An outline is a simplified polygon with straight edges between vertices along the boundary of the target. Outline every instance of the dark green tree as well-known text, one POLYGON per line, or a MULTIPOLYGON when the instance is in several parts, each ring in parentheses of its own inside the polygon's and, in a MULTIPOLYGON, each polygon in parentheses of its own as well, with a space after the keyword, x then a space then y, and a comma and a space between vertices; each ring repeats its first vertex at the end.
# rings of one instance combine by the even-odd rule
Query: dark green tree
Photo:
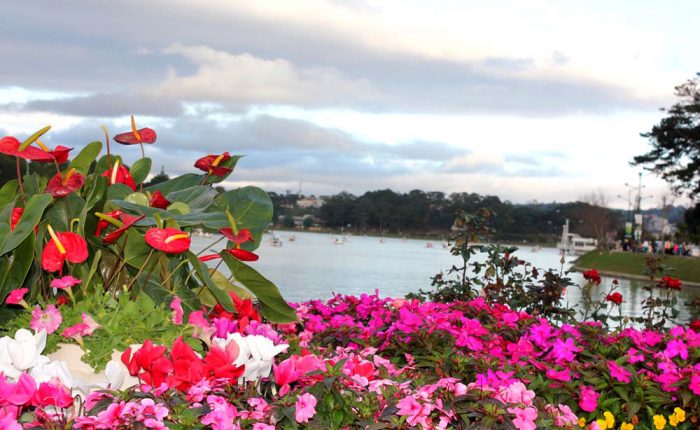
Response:
POLYGON ((647 169, 659 175, 671 185, 674 190, 679 193, 686 192, 692 198, 700 194, 700 73, 696 78, 691 79, 675 88, 675 94, 680 100, 667 111, 668 115, 664 118, 648 132, 640 134, 648 139, 653 148, 645 154, 634 157, 632 165, 643 165, 647 169))

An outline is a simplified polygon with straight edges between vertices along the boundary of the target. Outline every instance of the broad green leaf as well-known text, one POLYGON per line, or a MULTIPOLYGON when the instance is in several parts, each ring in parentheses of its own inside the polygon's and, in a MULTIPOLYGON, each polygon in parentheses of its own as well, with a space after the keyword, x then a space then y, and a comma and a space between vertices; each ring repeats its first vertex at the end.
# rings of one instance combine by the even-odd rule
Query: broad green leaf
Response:
POLYGON ((207 267, 199 260, 197 256, 190 251, 187 251, 186 255, 188 260, 194 269, 201 282, 206 286, 217 301, 227 312, 234 312, 234 308, 232 300, 228 293, 216 285, 210 277, 207 267))
POLYGON ((122 200, 116 200, 108 202, 116 208, 125 209, 132 213, 147 216, 137 224, 140 226, 156 226, 154 216, 157 215, 162 219, 172 218, 180 227, 204 226, 204 227, 217 230, 228 225, 227 217, 224 213, 218 212, 179 214, 169 212, 161 209, 142 206, 122 200))
POLYGON ((147 284, 141 290, 157 304, 165 303, 169 306, 175 295, 181 299, 181 303, 184 314, 183 320, 186 321, 188 315, 194 311, 201 310, 201 303, 199 299, 192 290, 177 283, 174 291, 172 292, 168 290, 161 284, 159 280, 151 276, 148 280, 147 284))
POLYGON ((74 168, 86 176, 89 172, 90 167, 102 150, 102 143, 98 141, 94 141, 84 147, 70 163, 69 168, 74 168))
POLYGON ((33 257, 34 245, 34 235, 29 235, 16 247, 11 260, 9 255, 0 257, 0 303, 4 302, 6 297, 9 292, 22 286, 27 275, 34 261, 33 257))
POLYGON ((142 158, 133 163, 130 170, 130 173, 135 183, 138 184, 144 182, 150 172, 152 164, 151 158, 142 158))
MULTIPOLYGON (((220 288, 227 291, 232 291, 238 296, 244 299, 253 299, 254 297, 250 292, 228 281, 227 277, 220 272, 210 268, 209 271, 212 281, 220 288)), ((208 290, 203 287, 201 287, 195 290, 195 293, 203 304, 210 306, 214 306, 217 302, 208 290)))
POLYGON ((188 173, 166 181, 145 188, 146 191, 155 192, 153 191, 159 190, 164 196, 168 195, 171 191, 180 190, 200 184, 203 178, 202 175, 192 173, 188 173))
POLYGON ((219 164, 222 167, 226 167, 232 169, 231 172, 223 176, 209 175, 206 182, 208 184, 212 184, 221 182, 228 178, 233 172, 237 163, 243 156, 239 155, 234 155, 228 160, 219 164))
POLYGON ((124 198, 125 201, 139 205, 148 207, 150 205, 148 197, 143 193, 137 192, 133 192, 124 198))
POLYGON ((44 193, 48 182, 47 178, 42 176, 37 173, 31 173, 23 177, 23 185, 24 193, 29 196, 40 194, 44 193))
POLYGON ((78 219, 78 234, 84 235, 83 226, 83 221, 87 214, 86 209, 85 200, 76 193, 71 193, 55 202, 46 212, 43 219, 56 231, 65 231, 72 230, 71 225, 72 220, 78 219))
POLYGON ((95 168, 95 173, 100 175, 108 169, 112 168, 117 160, 119 160, 120 164, 123 164, 123 161, 120 155, 111 154, 109 158, 109 164, 107 155, 102 156, 96 163, 95 168))
POLYGON ((191 211, 189 207, 186 203, 180 202, 174 202, 168 206, 167 211, 175 214, 184 215, 191 213, 191 211))
POLYGON ((244 286, 256 296, 261 306, 262 313, 270 320, 274 322, 281 323, 292 322, 297 321, 296 313, 294 309, 290 307, 281 295, 277 287, 253 268, 238 260, 227 253, 222 253, 221 255, 226 265, 228 266, 236 280, 244 286))
MULTIPOLYGON (((92 280, 98 269, 102 254, 101 250, 98 250, 94 256, 87 277, 83 279, 83 283, 81 285, 81 289, 85 292, 90 287, 92 280)), ((93 292, 97 292, 97 289, 93 288, 93 292)))
POLYGON ((54 199, 48 194, 38 194, 32 196, 27 202, 22 215, 14 230, 10 234, 9 222, 12 209, 12 205, 7 205, 3 210, 1 216, 4 221, 0 222, 0 255, 3 255, 11 251, 22 243, 28 236, 34 232, 34 228, 40 223, 44 211, 54 199))
POLYGON ((273 205, 269 195, 263 190, 257 187, 251 186, 247 186, 235 190, 227 191, 218 195, 215 199, 214 204, 210 207, 209 212, 219 211, 224 213, 228 210, 233 216, 236 222, 238 228, 245 228, 249 229, 255 241, 254 243, 248 242, 242 245, 243 249, 254 250, 259 246, 262 239, 262 235, 272 219, 273 205))
POLYGON ((126 264, 127 264, 133 267, 140 268, 145 262, 152 248, 145 242, 143 235, 133 228, 127 230, 126 237, 126 245, 124 249, 124 256, 126 264))
POLYGON ((219 194, 214 189, 208 186, 198 186, 200 185, 174 191, 167 194, 166 198, 172 202, 181 202, 187 204, 191 212, 203 212, 214 202, 214 198, 219 194))
POLYGON ((6 205, 11 202, 13 202, 17 194, 18 190, 18 182, 15 178, 5 183, 0 189, 0 209, 6 205))

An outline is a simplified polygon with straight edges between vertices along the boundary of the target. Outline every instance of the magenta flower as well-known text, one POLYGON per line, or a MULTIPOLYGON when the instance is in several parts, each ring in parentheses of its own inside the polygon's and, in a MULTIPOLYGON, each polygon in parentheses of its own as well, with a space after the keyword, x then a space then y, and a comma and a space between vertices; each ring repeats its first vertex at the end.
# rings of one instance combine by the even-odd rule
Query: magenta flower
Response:
POLYGON ((32 311, 32 318, 30 322, 30 326, 35 332, 39 332, 42 329, 46 330, 47 334, 52 334, 57 330, 62 322, 62 315, 55 305, 51 304, 46 307, 46 310, 42 310, 38 305, 32 311))
POLYGON ((81 284, 82 281, 73 277, 73 276, 68 275, 60 278, 53 279, 50 284, 51 287, 54 288, 65 290, 69 289, 76 285, 81 284))
POLYGON ((597 407, 597 402, 599 395, 592 386, 581 386, 580 390, 580 394, 579 405, 581 409, 587 412, 593 412, 597 407))
POLYGON ((183 310, 181 304, 181 300, 178 296, 174 296, 174 297, 169 306, 172 311, 172 315, 173 323, 178 324, 182 324, 183 316, 183 310))
POLYGON ((295 418, 298 423, 307 423, 316 413, 315 407, 317 403, 316 397, 309 393, 305 393, 297 398, 295 405, 295 418))
POLYGON ((613 361, 609 361, 607 362, 611 377, 616 380, 625 384, 630 382, 632 373, 627 370, 623 367, 613 361))
POLYGON ((28 292, 28 288, 20 288, 11 291, 5 300, 5 304, 21 305, 26 308, 28 308, 28 306, 24 300, 24 295, 28 292))

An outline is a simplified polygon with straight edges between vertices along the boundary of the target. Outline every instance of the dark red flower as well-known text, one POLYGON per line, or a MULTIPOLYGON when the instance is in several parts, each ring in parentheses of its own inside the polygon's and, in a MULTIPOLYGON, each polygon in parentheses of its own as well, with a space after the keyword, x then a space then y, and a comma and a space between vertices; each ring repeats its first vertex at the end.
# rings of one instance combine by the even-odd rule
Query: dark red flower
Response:
POLYGON ((112 232, 106 235, 102 240, 103 244, 112 244, 116 242, 126 231, 129 228, 137 222, 146 217, 145 215, 135 216, 123 213, 120 216, 120 221, 122 221, 123 225, 112 232))
MULTIPOLYGON (((252 252, 238 248, 234 248, 230 249, 225 249, 221 251, 229 254, 241 261, 256 261, 260 258, 258 255, 252 252)), ((208 255, 200 256, 199 259, 200 261, 205 262, 220 258, 220 254, 210 254, 208 255)))
POLYGON ((192 385, 201 381, 204 375, 204 362, 195 353, 191 347, 182 341, 182 337, 178 337, 173 344, 171 351, 171 358, 173 365, 173 373, 168 379, 168 385, 172 388, 182 391, 187 391, 192 385))
POLYGON ((668 276, 664 276, 661 280, 658 285, 663 288, 665 288, 677 290, 681 290, 682 283, 679 279, 670 277, 668 276))
MULTIPOLYGON (((101 214, 97 214, 100 219, 98 222, 95 233, 95 236, 100 237, 103 229, 104 229, 112 225, 107 219, 100 218, 101 214)), ((107 212, 103 214, 103 215, 119 220, 123 212, 119 210, 114 210, 116 211, 107 212)))
POLYGON ((59 307, 68 303, 69 301, 67 297, 63 295, 60 295, 57 297, 56 304, 59 307))
POLYGON ((151 144, 155 142, 157 137, 156 133, 153 129, 149 128, 136 129, 134 117, 132 115, 131 119, 132 131, 123 133, 114 136, 115 141, 121 144, 127 145, 142 144, 144 143, 151 144))
POLYGON ((83 186, 85 179, 83 175, 72 168, 65 174, 58 173, 51 178, 47 183, 46 192, 55 198, 59 198, 64 197, 73 192, 79 189, 83 186))
POLYGON ((3 154, 21 158, 33 161, 54 161, 54 156, 38 148, 30 146, 21 151, 19 149, 20 143, 15 137, 8 136, 0 139, 0 154, 3 154))
POLYGON ((228 312, 219 304, 215 305, 209 315, 210 318, 222 318, 230 320, 237 320, 239 332, 243 332, 251 320, 261 322, 262 318, 255 308, 251 299, 242 299, 233 292, 228 292, 234 304, 236 311, 233 313, 228 312))
POLYGON ((52 155, 52 159, 48 160, 35 160, 42 162, 49 162, 54 161, 59 164, 65 163, 68 159, 69 153, 73 148, 69 148, 61 145, 58 145, 52 150, 47 147, 37 138, 36 142, 44 152, 52 155))
POLYGON ((690 323, 689 324, 689 328, 696 332, 696 333, 700 333, 700 320, 695 320, 690 323))
POLYGON ((216 344, 212 344, 210 349, 204 360, 205 365, 204 370, 205 377, 209 379, 222 379, 234 381, 245 372, 244 366, 236 367, 233 363, 239 355, 238 345, 234 342, 230 342, 224 349, 220 348, 216 344))
POLYGON ((606 296, 606 300, 611 302, 617 305, 620 305, 623 301, 623 297, 619 292, 615 292, 606 296))
POLYGON ((583 277, 590 282, 598 286, 601 282, 601 278, 597 270, 595 269, 591 269, 583 272, 583 277))
POLYGON ((19 207, 15 207, 12 211, 11 215, 10 228, 13 232, 16 226, 19 222, 23 213, 24 209, 19 207))
POLYGON ((88 256, 87 244, 84 238, 75 233, 69 232, 64 232, 54 233, 51 227, 47 226, 51 239, 43 249, 41 261, 43 269, 49 272, 55 272, 61 270, 65 261, 77 264, 84 262, 88 256))
POLYGON ((160 191, 156 190, 152 195, 149 203, 151 207, 162 209, 166 209, 172 203, 166 199, 160 191))
POLYGON ((118 183, 126 185, 132 189, 132 190, 136 191, 136 186, 134 181, 128 169, 122 165, 117 161, 112 168, 106 170, 100 175, 108 178, 108 184, 111 185, 118 183))
POLYGON ((189 249, 191 241, 189 234, 186 233, 176 228, 151 228, 146 233, 144 238, 148 245, 158 250, 171 254, 178 254, 186 251, 189 249))
POLYGON ((233 230, 229 227, 227 227, 219 230, 220 233, 225 236, 228 240, 237 244, 243 243, 247 241, 254 242, 254 239, 249 229, 245 228, 239 230, 237 234, 234 234, 233 230))
POLYGON ((227 161, 231 158, 230 153, 226 152, 219 155, 208 155, 197 160, 194 165, 197 168, 212 175, 219 176, 224 176, 230 173, 233 169, 221 166, 220 164, 227 161))
POLYGON ((127 368, 131 376, 136 376, 144 383, 153 387, 158 387, 164 382, 173 369, 173 364, 165 355, 167 348, 164 346, 154 346, 148 338, 139 349, 132 356, 130 347, 125 350, 121 356, 121 360, 127 368))

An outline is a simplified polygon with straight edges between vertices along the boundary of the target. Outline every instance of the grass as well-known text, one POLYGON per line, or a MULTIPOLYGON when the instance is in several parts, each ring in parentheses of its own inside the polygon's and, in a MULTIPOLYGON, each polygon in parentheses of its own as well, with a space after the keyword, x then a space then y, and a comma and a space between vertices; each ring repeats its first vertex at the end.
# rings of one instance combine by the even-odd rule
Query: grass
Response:
MULTIPOLYGON (((581 256, 576 260, 575 265, 577 269, 589 269, 594 268, 601 272, 606 272, 611 274, 628 275, 635 277, 645 277, 646 261, 648 254, 615 252, 609 253, 596 251, 592 251, 581 256)), ((690 283, 700 284, 700 258, 692 257, 668 256, 659 256, 662 260, 662 264, 674 269, 670 274, 675 277, 679 278, 683 281, 690 283)))

